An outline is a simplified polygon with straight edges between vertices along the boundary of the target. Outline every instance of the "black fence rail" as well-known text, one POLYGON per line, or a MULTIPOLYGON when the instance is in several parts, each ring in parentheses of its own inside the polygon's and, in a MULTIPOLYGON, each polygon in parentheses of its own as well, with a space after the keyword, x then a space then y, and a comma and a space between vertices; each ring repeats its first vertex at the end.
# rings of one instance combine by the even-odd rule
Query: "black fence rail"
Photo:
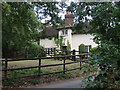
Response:
MULTIPOLYGON (((46 56, 51 56, 52 57, 56 56, 57 53, 61 54, 59 53, 64 53, 66 55, 76 55, 80 54, 80 51, 72 50, 73 51, 69 50, 59 50, 55 48, 46 48, 44 49, 46 56)), ((90 53, 88 52, 84 52, 85 53, 90 53)), ((82 53, 83 53, 83 52, 82 52, 82 53)))
POLYGON ((84 54, 74 55, 70 55, 62 56, 48 57, 44 57, 36 58, 30 59, 32 58, 22 59, 7 59, 7 58, 3 60, 2 59, 2 63, 4 63, 4 68, 2 70, 4 74, 3 75, 3 79, 8 79, 9 78, 8 75, 8 71, 21 70, 27 69, 38 68, 38 74, 33 75, 29 75, 23 76, 21 77, 27 77, 38 76, 49 75, 49 74, 64 73, 65 75, 65 72, 72 71, 72 70, 81 69, 82 67, 82 62, 85 62, 91 59, 89 57, 90 53, 82 53, 84 54), (38 66, 23 67, 21 68, 8 68, 8 62, 21 61, 26 61, 27 60, 39 60, 38 66), (58 72, 59 71, 50 73, 44 73, 46 74, 41 73, 41 68, 46 67, 57 66, 61 66, 62 65, 63 66, 63 70, 58 72), (62 58, 63 62, 64 63, 57 64, 43 65, 42 65, 41 61, 45 59, 59 59, 57 58, 62 58), (79 67, 77 67, 73 69, 66 70, 66 65, 70 64, 74 64, 72 63, 79 63, 79 67), (66 63, 67 57, 74 57, 75 59, 76 56, 80 57, 75 60, 77 61, 67 62, 66 63), (88 58, 82 58, 86 56, 88 58))

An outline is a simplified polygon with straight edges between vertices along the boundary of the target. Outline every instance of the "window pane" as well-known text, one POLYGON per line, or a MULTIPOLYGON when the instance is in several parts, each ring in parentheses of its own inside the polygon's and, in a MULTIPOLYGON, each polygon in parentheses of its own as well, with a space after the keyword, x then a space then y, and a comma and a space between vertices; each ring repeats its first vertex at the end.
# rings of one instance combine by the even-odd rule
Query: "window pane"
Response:
POLYGON ((64 35, 64 30, 62 30, 62 35, 64 35))
POLYGON ((68 30, 65 30, 65 34, 68 34, 68 30))

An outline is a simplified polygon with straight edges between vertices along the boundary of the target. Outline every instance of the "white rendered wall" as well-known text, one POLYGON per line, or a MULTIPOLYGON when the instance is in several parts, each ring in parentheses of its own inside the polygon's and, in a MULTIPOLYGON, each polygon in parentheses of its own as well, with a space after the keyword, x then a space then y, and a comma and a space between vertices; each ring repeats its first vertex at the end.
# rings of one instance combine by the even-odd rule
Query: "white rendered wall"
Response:
POLYGON ((98 45, 94 43, 93 40, 94 37, 92 35, 88 34, 76 34, 72 35, 72 51, 73 49, 78 50, 78 46, 81 44, 90 45, 92 45, 92 48, 97 46, 98 45))
POLYGON ((47 39, 40 39, 40 45, 46 48, 52 48, 56 47, 55 42, 54 44, 54 39, 51 40, 47 39))
POLYGON ((65 44, 67 47, 67 40, 68 40, 72 48, 72 34, 71 36, 72 30, 71 29, 67 29, 68 31, 67 35, 63 35, 62 32, 62 30, 59 31, 59 36, 63 36, 63 37, 65 40, 65 44))
MULTIPOLYGON (((66 38, 66 42, 68 39, 71 45, 71 50, 76 49, 74 50, 78 50, 78 46, 81 44, 90 45, 92 45, 92 47, 96 47, 98 45, 94 43, 92 39, 94 38, 92 35, 88 34, 77 34, 71 35, 71 30, 68 30, 68 35, 67 35, 63 38, 66 38)), ((55 42, 54 44, 54 39, 51 40, 47 39, 40 39, 40 45, 41 45, 46 48, 52 48, 56 47, 55 42)), ((59 34, 60 36, 62 32, 60 30, 59 34)), ((67 42, 66 43, 67 45, 67 42)))
POLYGON ((67 36, 66 34, 64 38, 66 39, 65 44, 67 47, 67 40, 68 40, 72 48, 72 34, 71 36, 72 30, 70 29, 68 29, 68 33, 67 36))

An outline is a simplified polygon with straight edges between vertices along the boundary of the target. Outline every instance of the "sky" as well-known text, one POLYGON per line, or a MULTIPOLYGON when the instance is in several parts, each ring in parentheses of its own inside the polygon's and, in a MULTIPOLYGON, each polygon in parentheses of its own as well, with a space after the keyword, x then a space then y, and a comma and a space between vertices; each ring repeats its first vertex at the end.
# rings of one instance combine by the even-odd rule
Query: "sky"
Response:
MULTIPOLYGON (((64 7, 64 10, 63 8, 64 12, 60 12, 59 15, 60 17, 61 15, 61 19, 65 19, 66 9, 64 7)), ((72 1, 74 0, 72 0, 67 0, 66 3, 69 7, 71 2, 72 1)), ((46 20, 50 20, 50 17, 46 17, 48 18, 42 20, 42 21, 40 22, 45 23, 46 20)), ((64 1, 62 0, 56 0, 59 2, 64 1)))

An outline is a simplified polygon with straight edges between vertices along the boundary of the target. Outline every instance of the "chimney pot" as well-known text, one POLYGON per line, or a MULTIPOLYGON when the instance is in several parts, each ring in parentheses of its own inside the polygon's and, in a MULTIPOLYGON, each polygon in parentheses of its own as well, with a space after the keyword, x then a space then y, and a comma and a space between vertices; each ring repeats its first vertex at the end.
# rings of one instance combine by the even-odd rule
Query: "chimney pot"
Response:
POLYGON ((72 13, 70 11, 66 11, 66 14, 69 15, 72 13))
POLYGON ((74 22, 73 21, 73 17, 74 19, 73 13, 72 15, 70 11, 66 11, 65 20, 65 25, 71 26, 71 24, 72 26, 74 22))

